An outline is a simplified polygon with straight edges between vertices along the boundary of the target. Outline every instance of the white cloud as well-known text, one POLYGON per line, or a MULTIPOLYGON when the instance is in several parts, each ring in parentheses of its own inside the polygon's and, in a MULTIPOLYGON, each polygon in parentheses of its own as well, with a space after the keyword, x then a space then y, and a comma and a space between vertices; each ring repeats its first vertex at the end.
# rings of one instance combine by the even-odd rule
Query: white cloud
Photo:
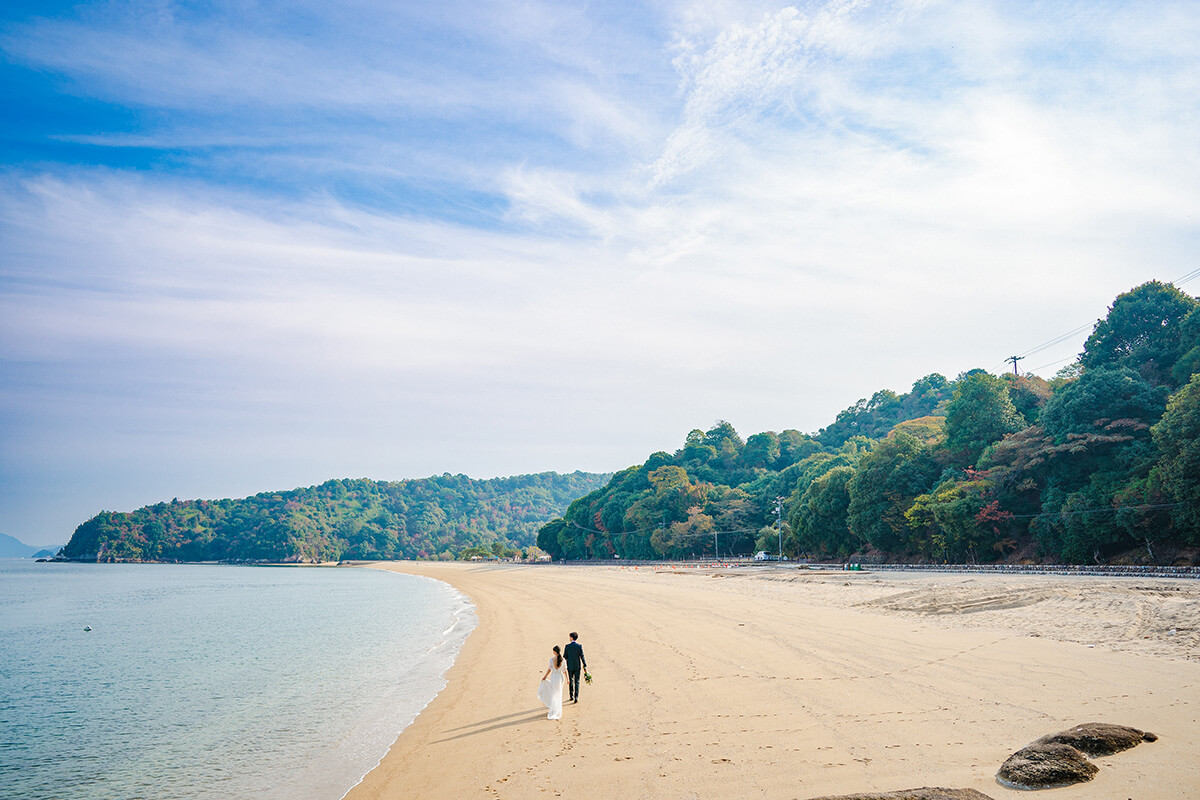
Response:
POLYGON ((764 3, 698 4, 638 31, 593 32, 582 8, 530 3, 527 16, 475 18, 461 35, 473 43, 495 26, 495 74, 450 63, 411 73, 376 49, 340 65, 328 48, 215 29, 212 40, 187 39, 169 19, 161 45, 114 27, 36 25, 17 55, 69 75, 81 88, 167 117, 161 129, 75 136, 77 141, 181 148, 192 155, 185 170, 155 162, 143 171, 27 166, 0 181, 3 252, 0 328, 10 455, 45 467, 85 451, 87 464, 171 497, 257 490, 340 474, 391 478, 449 470, 481 475, 555 468, 615 469, 679 444, 687 430, 727 417, 742 431, 820 427, 857 399, 884 387, 902 391, 921 375, 990 365, 1101 315, 1116 294, 1146 279, 1179 276, 1194 267, 1200 189, 1198 55, 1178 41, 1196 19, 1183 5, 1078 18, 1049 5, 1014 10, 1000 3, 839 3, 793 8, 764 3), (462 214, 396 212, 413 184, 462 214), (339 117, 351 105, 396 121, 397 132, 348 124, 339 117), (268 115, 174 114, 174 109, 223 108, 267 102, 268 115), (456 116, 471 122, 412 137, 400 131, 456 116), (671 65, 678 71, 638 82, 635 68, 671 65), (260 191, 275 178, 302 187, 260 191), (473 191, 492 204, 472 215, 473 191), (272 150, 246 144, 278 139, 272 150))

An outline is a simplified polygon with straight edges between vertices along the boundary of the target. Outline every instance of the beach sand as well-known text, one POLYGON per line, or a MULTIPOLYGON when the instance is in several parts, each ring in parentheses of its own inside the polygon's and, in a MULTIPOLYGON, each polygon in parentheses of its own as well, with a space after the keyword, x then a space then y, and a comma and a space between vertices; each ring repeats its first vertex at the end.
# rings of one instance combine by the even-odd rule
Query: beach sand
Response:
POLYGON ((1088 783, 1038 793, 1059 800, 1200 798, 1200 582, 1192 580, 818 571, 785 567, 692 569, 403 562, 379 567, 446 580, 474 601, 479 622, 447 676, 448 685, 404 732, 378 767, 347 795, 350 800, 385 798, 802 798, 936 786, 975 789, 995 799, 1027 796, 997 784, 994 773, 1009 755, 1039 737, 1085 722, 1114 723, 1151 731, 1160 739, 1095 761, 1101 771, 1088 783), (534 693, 554 644, 564 644, 570 630, 578 630, 594 680, 558 722, 548 720, 534 693))

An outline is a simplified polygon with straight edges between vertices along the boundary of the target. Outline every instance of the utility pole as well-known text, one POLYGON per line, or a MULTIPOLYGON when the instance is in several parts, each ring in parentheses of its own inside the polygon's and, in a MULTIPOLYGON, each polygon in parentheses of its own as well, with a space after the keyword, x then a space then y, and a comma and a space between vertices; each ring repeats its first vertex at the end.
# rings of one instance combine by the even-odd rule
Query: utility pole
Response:
POLYGON ((1017 368, 1017 361, 1025 359, 1023 356, 1017 356, 1013 355, 1004 360, 1007 361, 1011 361, 1013 365, 1014 376, 1019 377, 1019 374, 1017 368))
POLYGON ((782 537, 781 512, 783 499, 781 495, 776 498, 777 525, 777 529, 779 544, 779 559, 782 563, 782 537))

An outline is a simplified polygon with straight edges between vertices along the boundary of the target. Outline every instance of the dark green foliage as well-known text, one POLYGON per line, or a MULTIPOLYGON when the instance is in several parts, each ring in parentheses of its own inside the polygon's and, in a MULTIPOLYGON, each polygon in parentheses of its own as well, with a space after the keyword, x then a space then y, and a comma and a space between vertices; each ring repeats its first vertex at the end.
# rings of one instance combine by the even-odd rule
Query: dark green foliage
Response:
POLYGON ((1153 471, 1152 486, 1159 488, 1170 502, 1179 504, 1171 508, 1170 515, 1183 540, 1190 544, 1200 544, 1200 373, 1173 396, 1163 417, 1152 429, 1153 438, 1160 451, 1160 457, 1153 471))
POLYGON ((1186 328, 1183 323, 1197 309, 1198 301, 1173 286, 1152 280, 1118 296, 1105 319, 1099 321, 1086 343, 1080 361, 1085 370, 1109 367, 1126 367, 1135 369, 1146 380, 1156 385, 1177 386, 1189 377, 1173 373, 1178 360, 1200 343, 1197 337, 1200 320, 1191 320, 1186 328))
POLYGON ((985 448, 1007 435, 1025 427, 1025 422, 1010 399, 1008 387, 1002 379, 980 370, 974 370, 956 381, 952 399, 947 407, 945 431, 947 451, 963 465, 974 465, 985 448))
POLYGON ((1165 409, 1167 393, 1165 388, 1154 386, 1129 367, 1102 367, 1085 371, 1079 379, 1069 384, 1046 402, 1041 415, 1042 427, 1060 443, 1069 435, 1093 432, 1118 420, 1129 419, 1149 425, 1157 421, 1165 409))
POLYGON ((909 550, 909 525, 904 515, 916 497, 929 491, 943 469, 932 448, 911 435, 897 431, 879 442, 859 460, 856 473, 849 482, 848 526, 851 532, 877 549, 886 552, 905 552, 909 550))
POLYGON ((1174 385, 1181 386, 1188 383, 1192 375, 1200 372, 1200 303, 1188 313, 1180 325, 1180 342, 1179 349, 1180 355, 1171 369, 1171 374, 1174 385))
POLYGON ((221 560, 316 561, 348 559, 449 558, 463 548, 505 549, 532 544, 538 527, 562 511, 571 500, 601 484, 607 476, 578 472, 568 475, 549 473, 483 480, 448 474, 417 480, 378 482, 365 479, 328 481, 318 486, 258 495, 240 500, 192 501, 161 503, 126 513, 103 512, 78 527, 63 553, 66 557, 107 561, 198 561, 221 560))
POLYGON ((845 557, 861 547, 865 542, 853 535, 849 528, 847 519, 850 501, 849 483, 855 473, 851 466, 839 466, 830 470, 810 484, 801 497, 796 510, 789 519, 791 528, 797 533, 799 546, 802 551, 816 555, 845 557))
POLYGON ((836 421, 811 439, 795 431, 758 433, 743 441, 728 423, 691 431, 679 452, 653 454, 644 465, 617 474, 607 487, 577 501, 562 519, 544 527, 538 543, 557 557, 621 556, 647 558, 777 549, 782 529, 784 554, 842 558, 874 549, 878 554, 941 561, 983 561, 1036 555, 1051 560, 1096 561, 1140 547, 1153 559, 1160 544, 1200 544, 1200 450, 1194 382, 1178 394, 1164 418, 1169 381, 1200 368, 1200 319, 1193 299, 1161 284, 1148 284, 1119 297, 1090 340, 1083 364, 1066 368, 1050 383, 1036 376, 995 376, 976 368, 950 382, 936 373, 916 382, 905 396, 884 389, 840 413, 836 421), (777 528, 777 502, 787 517, 777 528))
POLYGON ((1039 516, 1032 517, 1027 530, 1033 534, 1042 553, 1071 562, 1092 562, 1143 544, 1150 552, 1163 527, 1163 513, 1155 508, 1160 498, 1147 480, 1158 454, 1150 435, 1150 427, 1163 413, 1166 389, 1152 385, 1129 367, 1111 367, 1088 370, 1059 390, 1042 408, 1042 426, 1031 428, 990 449, 983 462, 995 466, 998 492, 1006 507, 1026 514, 1034 498, 1040 498, 1039 516))

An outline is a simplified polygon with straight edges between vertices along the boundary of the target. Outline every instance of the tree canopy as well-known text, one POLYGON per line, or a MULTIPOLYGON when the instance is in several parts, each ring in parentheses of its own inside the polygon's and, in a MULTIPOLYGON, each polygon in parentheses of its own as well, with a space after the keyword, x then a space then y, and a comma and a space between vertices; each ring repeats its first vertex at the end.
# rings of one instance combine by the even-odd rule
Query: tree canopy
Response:
POLYGON ((364 479, 328 481, 316 486, 235 499, 162 502, 130 512, 102 512, 78 527, 63 551, 64 557, 108 561, 206 561, 215 560, 322 561, 346 559, 451 558, 466 548, 525 547, 533 544, 537 529, 562 512, 571 500, 605 482, 609 476, 578 472, 567 475, 548 473, 482 480, 452 474, 395 482, 380 482, 364 479))
POLYGON ((1032 375, 995 375, 973 368, 950 380, 935 372, 917 380, 906 394, 883 388, 837 414, 835 421, 811 435, 792 429, 742 435, 725 419, 689 431, 675 452, 660 451, 610 476, 544 474, 482 481, 451 475, 390 483, 352 479, 236 500, 161 503, 128 513, 103 512, 79 527, 64 552, 68 557, 135 560, 448 558, 465 554, 496 554, 535 544, 557 559, 723 557, 781 548, 790 557, 878 559, 1103 561, 1109 559, 1200 560, 1200 325, 1200 303, 1171 285, 1152 281, 1119 295, 1096 325, 1078 360, 1048 381, 1032 375))
POLYGON ((540 530, 538 544, 557 558, 723 556, 779 547, 792 556, 984 561, 1001 559, 1102 560, 1140 547, 1149 558, 1163 558, 1187 544, 1200 544, 1200 492, 1196 424, 1198 396, 1192 374, 1200 365, 1200 320, 1194 299, 1169 285, 1151 282, 1121 295, 1096 327, 1079 361, 1048 382, 1034 375, 993 375, 981 369, 967 370, 951 381, 936 373, 917 380, 907 394, 882 389, 839 413, 834 422, 810 437, 796 431, 754 433, 744 439, 725 421, 692 430, 676 453, 657 453, 571 505, 564 516, 540 530), (1170 398, 1172 385, 1187 384, 1170 398))
POLYGON ((1184 325, 1185 320, 1196 312, 1198 301, 1171 285, 1152 280, 1118 296, 1104 319, 1098 321, 1084 348, 1079 361, 1086 370, 1107 367, 1126 367, 1135 369, 1147 380, 1154 384, 1175 386, 1186 382, 1173 373, 1176 362, 1200 343, 1196 335, 1197 320, 1184 325))

